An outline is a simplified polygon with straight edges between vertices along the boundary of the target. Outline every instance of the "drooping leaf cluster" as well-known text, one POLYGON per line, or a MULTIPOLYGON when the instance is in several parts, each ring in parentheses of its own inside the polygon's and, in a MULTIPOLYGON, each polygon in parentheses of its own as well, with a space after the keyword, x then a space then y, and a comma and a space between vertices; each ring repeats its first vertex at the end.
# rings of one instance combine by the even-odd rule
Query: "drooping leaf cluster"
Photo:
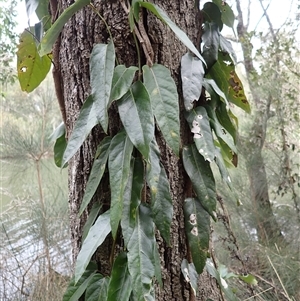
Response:
MULTIPOLYGON (((134 29, 139 20, 139 12, 141 8, 147 9, 168 26, 189 50, 181 59, 181 78, 186 120, 190 126, 191 144, 181 145, 178 95, 176 85, 167 67, 159 64, 147 64, 140 69, 134 66, 116 65, 114 42, 94 45, 90 59, 91 94, 84 102, 70 138, 66 141, 63 125, 56 133, 55 162, 62 169, 79 149, 93 128, 99 124, 106 135, 98 147, 79 213, 80 216, 90 203, 107 170, 109 175, 110 199, 110 209, 99 215, 101 205, 94 204, 84 229, 84 241, 77 259, 74 278, 64 296, 64 300, 76 300, 85 293, 85 300, 155 300, 154 287, 155 280, 162 286, 159 255, 155 235, 157 229, 169 246, 173 208, 167 172, 161 162, 160 152, 155 135, 155 124, 159 128, 166 143, 176 156, 181 156, 185 170, 193 187, 191 195, 185 200, 183 207, 186 233, 192 262, 182 259, 182 274, 197 294, 197 277, 204 269, 209 250, 210 230, 210 216, 215 220, 216 202, 216 189, 211 164, 216 163, 223 179, 231 189, 231 181, 227 170, 227 166, 236 166, 237 158, 236 142, 237 122, 229 106, 230 102, 249 112, 250 108, 245 96, 242 84, 234 69, 234 54, 230 43, 220 34, 223 24, 233 27, 233 13, 228 5, 222 1, 206 2, 201 12, 204 17, 202 43, 195 46, 188 37, 167 15, 160 7, 149 2, 136 0, 131 3, 128 17, 130 28, 134 29), (97 272, 90 261, 94 253, 110 233, 115 240, 120 232, 124 243, 124 250, 114 258, 110 276, 104 277, 97 272), (123 127, 116 135, 111 136, 109 129, 109 108, 115 101, 123 127), (151 196, 147 201, 147 190, 151 196)), ((35 49, 34 58, 43 63, 67 20, 85 5, 93 5, 87 0, 76 0, 47 31, 35 49)), ((37 85, 42 76, 37 81, 34 65, 25 61, 28 53, 19 60, 19 70, 25 74, 25 79, 20 75, 21 86, 28 91, 37 85)))

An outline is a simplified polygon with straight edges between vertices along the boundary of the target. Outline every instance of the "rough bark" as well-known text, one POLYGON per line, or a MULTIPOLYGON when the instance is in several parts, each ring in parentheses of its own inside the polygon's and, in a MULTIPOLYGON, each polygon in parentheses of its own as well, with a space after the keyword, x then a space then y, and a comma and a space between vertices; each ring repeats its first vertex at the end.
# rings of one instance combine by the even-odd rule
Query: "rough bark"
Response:
MULTIPOLYGON (((94 43, 108 43, 109 35, 105 26, 99 17, 88 7, 79 12, 66 24, 60 37, 60 48, 56 59, 62 80, 63 93, 65 105, 67 137, 71 133, 81 106, 90 92, 89 75, 89 59, 94 43)), ((162 157, 162 161, 166 169, 169 179, 174 207, 174 213, 171 237, 171 248, 167 246, 158 236, 164 285, 163 289, 156 288, 157 301, 205 300, 209 298, 220 301, 219 291, 214 280, 204 273, 200 278, 199 284, 200 290, 199 297, 194 299, 190 294, 189 285, 185 282, 180 269, 182 258, 188 258, 184 228, 182 205, 186 195, 186 175, 184 174, 181 160, 175 156, 165 143, 157 128, 156 134, 162 157)), ((80 249, 82 230, 87 213, 79 219, 77 215, 84 192, 97 144, 102 140, 101 128, 96 128, 69 164, 69 188, 70 222, 72 235, 73 257, 75 259, 80 249)), ((154 62, 163 64, 169 68, 176 83, 180 83, 180 58, 187 50, 167 27, 150 14, 143 11, 143 21, 154 51, 154 62)), ((133 38, 128 25, 127 17, 119 1, 104 1, 96 0, 93 4, 109 25, 115 44, 118 62, 127 66, 137 65, 137 54, 133 38)), ((194 5, 194 1, 188 0, 161 1, 155 0, 157 4, 165 10, 173 21, 186 32, 196 44, 199 27, 199 20, 194 5)), ((98 252, 99 270, 106 275, 110 271, 109 260, 111 243, 108 239, 98 252)), ((114 106, 109 112, 110 116, 109 132, 114 135, 120 126, 120 122, 114 106)), ((107 203, 108 189, 107 185, 103 185, 94 200, 107 203)), ((181 117, 182 134, 181 134, 183 143, 188 141, 189 131, 187 125, 181 117)), ((64 9, 71 4, 69 0, 59 0, 59 7, 64 9)), ((180 86, 178 84, 178 91, 180 95, 180 103, 182 107, 180 86)), ((142 63, 146 63, 146 58, 142 55, 142 63)))

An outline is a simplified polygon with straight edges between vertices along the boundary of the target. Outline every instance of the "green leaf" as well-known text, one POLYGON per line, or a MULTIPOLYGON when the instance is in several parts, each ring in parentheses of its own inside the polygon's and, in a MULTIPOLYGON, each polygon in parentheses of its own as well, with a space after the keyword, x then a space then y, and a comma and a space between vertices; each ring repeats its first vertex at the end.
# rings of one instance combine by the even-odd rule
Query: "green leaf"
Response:
POLYGON ((90 212, 89 213, 88 218, 83 228, 82 235, 82 241, 84 241, 87 236, 89 231, 91 227, 94 223, 97 218, 100 211, 102 207, 102 204, 98 203, 94 203, 90 212))
POLYGON ((186 119, 190 125, 191 131, 194 135, 194 141, 198 151, 203 156, 206 161, 212 162, 215 157, 215 146, 213 140, 212 131, 210 125, 209 119, 205 107, 199 106, 194 109, 186 114, 186 119))
POLYGON ((215 159, 216 165, 217 165, 222 178, 225 183, 227 183, 228 187, 232 190, 233 190, 233 186, 232 185, 230 176, 223 158, 221 152, 221 151, 218 147, 216 150, 216 161, 215 159))
POLYGON ((93 99, 91 94, 85 101, 80 111, 78 118, 76 122, 72 133, 69 139, 65 152, 64 151, 62 166, 64 166, 74 155, 80 147, 91 131, 94 126, 98 123, 96 116, 95 108, 93 99))
POLYGON ((34 25, 34 33, 36 46, 38 47, 39 42, 42 38, 44 31, 43 27, 43 23, 41 22, 39 22, 34 25))
POLYGON ((218 6, 215 4, 211 2, 206 2, 203 7, 202 12, 204 20, 204 22, 215 23, 218 25, 220 31, 221 31, 223 27, 223 23, 221 17, 222 17, 221 12, 218 6))
POLYGON ((142 190, 144 186, 144 166, 141 158, 132 159, 130 172, 127 184, 124 192, 123 205, 123 211, 121 220, 121 224, 122 232, 125 244, 127 246, 135 227, 136 221, 136 213, 141 200, 141 196, 142 190))
POLYGON ((127 68, 123 65, 118 65, 114 70, 114 74, 113 74, 111 91, 109 105, 112 101, 120 99, 129 89, 131 85, 136 72, 138 68, 134 66, 129 66, 131 67, 127 68))
POLYGON ((152 142, 150 146, 150 153, 149 162, 147 165, 147 182, 150 188, 151 196, 151 204, 153 215, 154 222, 160 233, 167 243, 170 245, 170 229, 172 220, 173 212, 173 207, 170 192, 169 182, 164 168, 160 162, 160 156, 158 147, 156 143, 152 142))
POLYGON ((78 301, 78 299, 82 296, 88 285, 95 275, 97 268, 97 267, 94 263, 90 263, 87 268, 78 280, 79 281, 75 281, 75 278, 73 277, 69 284, 67 289, 63 296, 63 301, 78 301))
POLYGON ((213 65, 208 74, 212 79, 214 79, 219 88, 225 93, 227 99, 234 104, 241 108, 248 113, 250 113, 250 106, 246 97, 241 80, 240 80, 235 71, 235 67, 233 62, 229 54, 225 53, 219 52, 218 61, 213 65))
POLYGON ((131 2, 129 14, 129 23, 131 32, 133 32, 135 25, 135 21, 138 22, 139 20, 139 19, 140 2, 142 2, 139 0, 132 0, 131 2))
POLYGON ((180 139, 179 105, 178 98, 177 88, 168 68, 162 65, 154 64, 151 68, 146 65, 143 68, 143 74, 144 84, 149 94, 153 111, 158 125, 167 143, 177 156, 179 155, 180 139))
POLYGON ((206 269, 210 275, 216 279, 222 291, 223 291, 226 298, 226 300, 234 301, 238 301, 237 297, 234 294, 224 278, 221 277, 219 273, 216 269, 213 263, 210 259, 207 259, 206 265, 206 269))
POLYGON ((192 257, 197 273, 200 274, 202 273, 206 263, 207 255, 209 248, 210 224, 210 217, 206 210, 202 206, 199 200, 194 198, 189 198, 185 200, 183 210, 184 208, 185 224, 185 228, 192 257))
POLYGON ((45 55, 51 52, 52 51, 52 47, 62 30, 64 26, 71 17, 79 10, 90 3, 90 0, 76 0, 75 2, 63 11, 63 12, 49 29, 44 37, 41 42, 39 52, 41 56, 45 55))
POLYGON ((208 115, 209 115, 211 124, 214 131, 219 140, 221 139, 230 147, 233 152, 237 153, 237 149, 235 144, 234 139, 230 134, 220 123, 217 117, 215 110, 208 106, 206 106, 206 108, 208 115))
POLYGON ((148 2, 140 2, 140 5, 150 11, 162 21, 170 27, 170 28, 175 34, 180 41, 192 52, 201 60, 205 63, 204 59, 203 58, 197 49, 192 42, 185 33, 185 32, 180 29, 169 17, 163 10, 156 5, 148 2))
POLYGON ((197 296, 197 290, 198 274, 195 268, 195 267, 194 263, 187 263, 189 262, 185 259, 184 258, 181 264, 181 271, 186 281, 186 282, 190 284, 195 296, 197 296))
POLYGON ((236 144, 237 132, 237 128, 232 119, 234 119, 233 116, 235 117, 230 110, 226 108, 226 104, 220 101, 215 110, 217 118, 221 124, 233 138, 233 139, 236 144))
POLYGON ((235 18, 234 14, 231 8, 226 2, 227 1, 219 0, 212 0, 212 2, 216 4, 219 8, 221 12, 221 16, 223 23, 229 27, 234 28, 234 24, 235 18))
POLYGON ((220 50, 229 54, 235 63, 237 62, 237 60, 235 52, 233 49, 231 42, 224 37, 225 36, 220 35, 220 50))
POLYGON ((222 157, 223 157, 225 164, 228 168, 231 167, 236 167, 237 165, 237 155, 231 149, 222 139, 218 139, 218 141, 215 140, 215 145, 220 148, 222 157))
POLYGON ((83 274, 92 256, 98 247, 102 244, 106 237, 111 231, 110 222, 110 209, 101 215, 100 215, 94 225, 91 227, 78 255, 75 268, 75 282, 76 284, 83 274))
POLYGON ((62 163, 63 155, 67 146, 67 142, 65 137, 65 133, 63 133, 56 141, 54 147, 54 161, 56 166, 60 168, 66 167, 67 166, 63 166, 62 163))
MULTIPOLYGON (((42 22, 44 30, 49 30, 52 24, 51 23, 51 17, 49 13, 49 0, 45 0, 47 1, 37 1, 39 2, 38 6, 35 11, 36 14, 39 20, 42 22)), ((39 43, 41 40, 40 38, 39 43)))
POLYGON ((108 44, 99 44, 95 45, 92 51, 90 61, 90 71, 92 95, 94 100, 94 105, 96 113, 97 119, 100 123, 105 133, 107 133, 108 125, 108 111, 107 113, 110 98, 110 94, 112 86, 112 81, 114 72, 115 60, 115 51, 113 42, 112 41, 108 44))
POLYGON ((226 96, 221 90, 213 79, 210 79, 204 78, 203 85, 205 89, 210 95, 212 99, 213 100, 220 99, 217 97, 220 96, 225 101, 226 105, 230 106, 227 100, 226 96), (218 96, 216 96, 217 94, 218 96))
POLYGON ((88 180, 82 202, 80 208, 79 212, 80 216, 86 208, 96 191, 98 187, 104 173, 106 166, 107 158, 108 160, 109 149, 111 141, 111 137, 108 136, 103 139, 99 145, 97 150, 98 156, 94 161, 93 164, 88 180))
POLYGON ((51 65, 51 59, 47 56, 40 56, 37 50, 34 38, 31 32, 26 30, 21 34, 17 52, 17 62, 18 78, 22 91, 31 92, 44 80, 50 69, 51 65))
POLYGON ((154 244, 155 246, 154 225, 151 216, 151 210, 145 204, 140 204, 139 209, 137 212, 136 223, 134 231, 127 246, 128 250, 128 266, 132 281, 132 287, 137 300, 149 300, 145 298, 150 295, 153 283, 152 283, 155 273, 154 244))
POLYGON ((62 158, 67 145, 67 142, 65 136, 65 124, 62 122, 54 131, 49 138, 50 143, 51 142, 55 141, 54 150, 54 160, 57 167, 62 167, 62 158))
POLYGON ((249 284, 253 285, 257 285, 258 283, 258 282, 254 276, 250 274, 248 274, 244 276, 242 275, 237 276, 246 283, 249 284))
POLYGON ((123 124, 127 134, 133 144, 140 152, 148 160, 149 153, 150 143, 154 136, 154 121, 153 114, 148 92, 142 82, 138 81, 132 85, 130 90, 117 102, 120 118, 123 124))
POLYGON ((65 134, 65 126, 64 122, 61 122, 59 125, 52 133, 49 137, 50 138, 48 138, 50 142, 54 142, 55 141, 60 137, 65 134))
POLYGON ((211 23, 205 22, 203 28, 203 32, 202 39, 203 47, 202 45, 203 50, 202 54, 204 59, 205 59, 207 65, 207 69, 210 69, 217 60, 218 58, 218 54, 220 42, 220 35, 218 25, 215 23, 211 23))
POLYGON ((109 157, 108 163, 110 180, 111 194, 111 215, 110 213, 111 221, 111 225, 113 238, 115 238, 120 220, 121 220, 123 208, 124 191, 127 183, 130 172, 130 165, 131 157, 133 146, 125 131, 122 131, 115 135, 111 141, 109 157))
POLYGON ((105 277, 105 278, 100 274, 95 274, 89 283, 85 294, 85 301, 101 301, 106 300, 107 296, 107 292, 108 288, 109 278, 105 277))
POLYGON ((214 213, 216 209, 216 198, 215 183, 213 175, 210 166, 209 162, 204 160, 204 159, 199 153, 194 145, 188 145, 183 148, 183 162, 185 170, 190 178, 195 192, 202 205, 213 218, 216 219, 214 213))
POLYGON ((196 57, 195 57, 190 53, 186 53, 181 60, 181 74, 183 94, 185 109, 188 111, 193 108, 193 102, 199 100, 202 90, 202 85, 203 81, 204 73, 203 63, 196 57))
POLYGON ((108 296, 106 300, 107 301, 128 301, 132 290, 131 283, 131 278, 128 269, 127 260, 127 256, 125 252, 121 252, 115 260, 113 266, 111 274, 111 276, 108 288, 108 296))

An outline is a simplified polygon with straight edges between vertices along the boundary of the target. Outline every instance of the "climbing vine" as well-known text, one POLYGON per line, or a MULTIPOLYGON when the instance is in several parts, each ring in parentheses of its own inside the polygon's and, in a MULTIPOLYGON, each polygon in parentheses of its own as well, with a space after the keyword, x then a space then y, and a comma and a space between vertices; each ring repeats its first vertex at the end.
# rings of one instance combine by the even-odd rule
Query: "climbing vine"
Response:
MULTIPOLYGON (((231 182, 227 168, 237 164, 237 119, 230 109, 233 104, 250 113, 250 109, 242 84, 235 71, 235 57, 231 44, 220 33, 224 24, 233 28, 234 16, 232 10, 224 1, 216 0, 205 3, 200 12, 203 17, 201 45, 195 46, 188 37, 167 15, 159 6, 142 0, 133 0, 128 8, 124 1, 120 1, 126 13, 132 33, 141 44, 147 63, 128 67, 117 64, 113 36, 108 44, 98 44, 93 47, 90 58, 90 77, 91 93, 84 102, 72 133, 67 142, 63 123, 55 132, 56 142, 54 148, 56 165, 63 169, 81 146, 93 128, 99 123, 106 135, 98 146, 79 212, 80 216, 90 203, 107 169, 109 174, 110 198, 110 209, 102 213, 101 205, 94 204, 87 220, 83 235, 84 239, 76 264, 74 277, 70 283, 63 300, 76 300, 84 294, 87 301, 100 300, 155 300, 154 291, 155 280, 162 286, 159 254, 155 234, 157 229, 169 246, 173 207, 167 174, 160 160, 160 153, 155 136, 155 124, 159 128, 168 146, 181 159, 192 188, 183 206, 186 234, 191 258, 182 258, 182 274, 197 295, 197 278, 209 262, 208 271, 218 279, 217 273, 209 260, 210 223, 211 217, 216 221, 216 192, 214 176, 211 167, 215 163, 223 179, 231 190, 231 182), (177 87, 167 67, 153 62, 153 51, 140 19, 140 12, 144 9, 153 14, 170 28, 189 51, 181 59, 181 78, 186 121, 190 128, 190 144, 182 145, 180 137, 180 115, 177 87), (110 233, 114 240, 120 232, 125 246, 112 260, 111 276, 100 275, 91 259, 96 250, 110 233), (114 137, 108 134, 109 115, 108 110, 115 101, 123 127, 114 137), (143 192, 148 188, 151 199, 148 203, 143 192)), ((52 48, 64 25, 77 11, 87 5, 96 10, 90 0, 77 0, 59 16, 50 27, 43 17, 39 24, 22 35, 18 52, 18 74, 22 89, 29 92, 38 86, 50 69, 52 48)), ((36 1, 27 0, 27 4, 35 5, 36 1)), ((42 9, 31 5, 31 9, 42 9)))

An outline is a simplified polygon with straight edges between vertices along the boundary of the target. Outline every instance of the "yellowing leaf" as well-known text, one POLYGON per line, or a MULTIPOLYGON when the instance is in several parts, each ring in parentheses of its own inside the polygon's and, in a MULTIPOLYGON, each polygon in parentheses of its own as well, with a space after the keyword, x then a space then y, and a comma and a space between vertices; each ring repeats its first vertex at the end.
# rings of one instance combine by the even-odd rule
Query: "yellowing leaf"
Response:
POLYGON ((250 113, 250 106, 246 96, 244 90, 242 83, 235 71, 235 67, 233 62, 229 54, 225 53, 219 52, 218 61, 213 65, 208 74, 212 79, 214 79, 219 88, 224 92, 228 101, 233 103, 248 113, 250 113))
POLYGON ((30 92, 34 90, 44 79, 48 73, 50 69, 51 65, 51 59, 47 55, 40 57, 38 53, 35 41, 33 35, 26 29, 21 35, 17 53, 17 61, 18 77, 21 87, 22 91, 30 92))

